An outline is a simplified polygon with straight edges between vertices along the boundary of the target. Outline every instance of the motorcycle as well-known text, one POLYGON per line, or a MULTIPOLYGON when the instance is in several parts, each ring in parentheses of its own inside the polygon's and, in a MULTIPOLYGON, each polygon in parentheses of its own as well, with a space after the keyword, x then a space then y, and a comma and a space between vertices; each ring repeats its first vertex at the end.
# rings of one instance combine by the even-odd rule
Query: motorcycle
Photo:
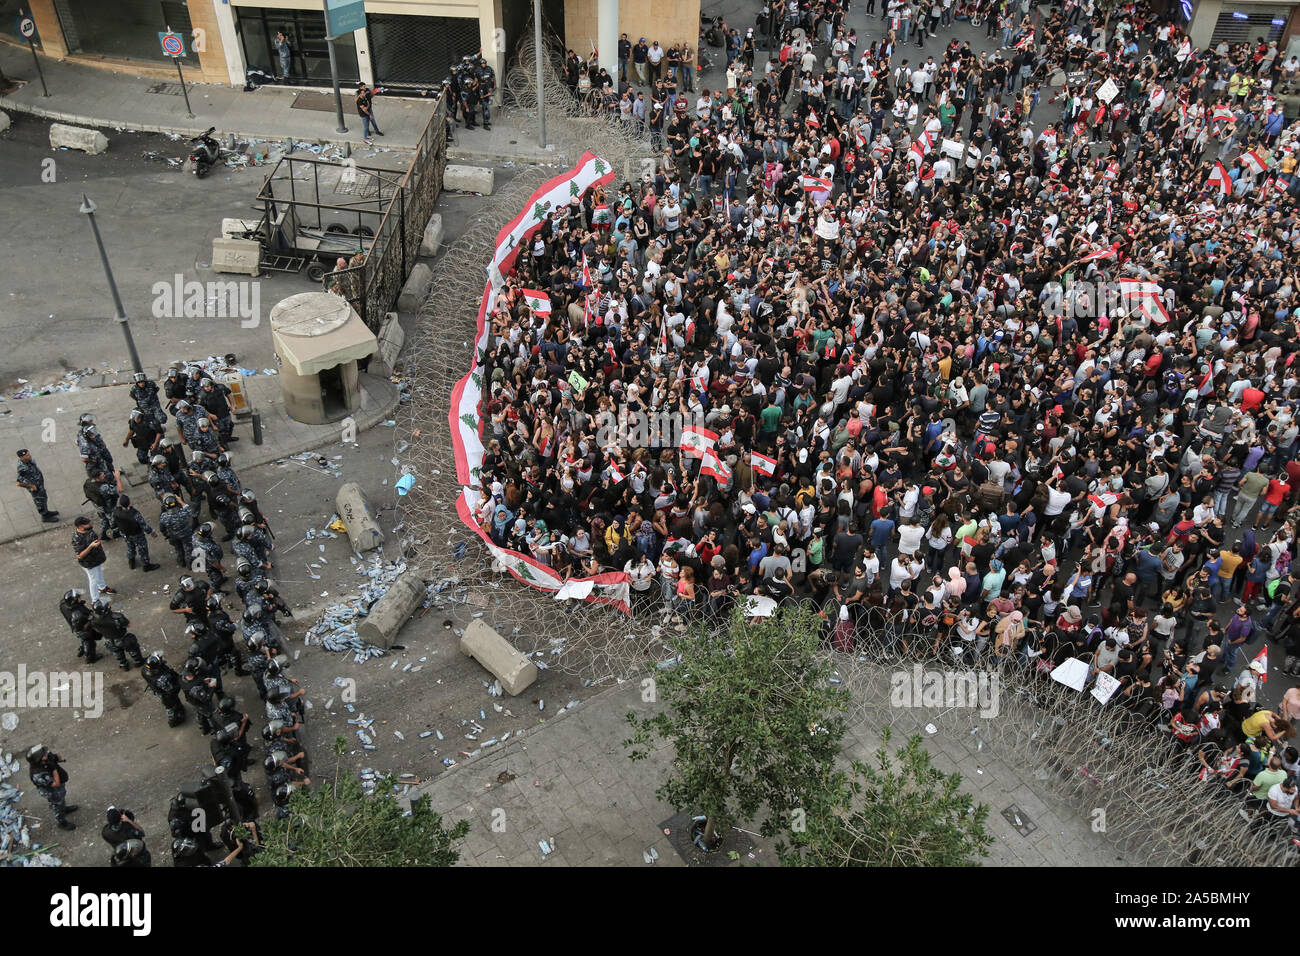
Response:
POLYGON ((220 146, 211 134, 215 131, 215 127, 211 127, 204 133, 190 140, 193 146, 189 159, 193 166, 194 175, 198 178, 203 178, 212 166, 218 162, 220 154, 220 146))

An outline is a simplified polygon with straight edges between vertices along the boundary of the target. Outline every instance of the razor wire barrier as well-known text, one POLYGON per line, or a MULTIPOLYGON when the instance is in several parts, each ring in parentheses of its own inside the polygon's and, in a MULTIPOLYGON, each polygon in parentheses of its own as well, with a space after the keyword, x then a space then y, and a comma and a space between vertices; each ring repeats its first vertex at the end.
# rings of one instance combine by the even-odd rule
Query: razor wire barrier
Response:
MULTIPOLYGON (((1248 829, 1213 781, 1201 782, 1193 768, 1195 748, 1186 753, 1157 725, 1114 700, 1102 705, 1089 694, 1066 687, 1013 657, 982 655, 972 664, 954 660, 951 641, 893 624, 884 609, 866 608, 856 625, 857 643, 852 652, 824 649, 837 681, 849 692, 847 723, 877 730, 889 726, 897 737, 942 737, 952 750, 965 750, 972 760, 958 769, 969 779, 979 764, 994 761, 1029 786, 1054 795, 1087 819, 1104 810, 1104 828, 1096 833, 1127 860, 1139 864, 1259 866, 1295 865, 1300 853, 1276 828, 1248 829), (996 678, 999 698, 996 715, 946 700, 942 706, 901 706, 892 698, 900 677, 919 667, 942 672, 965 671, 996 678)), ((650 674, 674 662, 673 637, 690 627, 720 636, 726 629, 726 616, 681 623, 663 612, 636 607, 630 617, 607 607, 560 600, 513 580, 462 522, 454 505, 460 493, 449 426, 452 390, 471 368, 479 311, 499 230, 517 214, 554 170, 524 166, 495 195, 480 202, 465 229, 435 263, 432 291, 407 342, 404 363, 412 400, 400 410, 398 434, 411 436, 405 458, 418 483, 399 503, 399 529, 409 565, 428 580, 455 576, 482 620, 524 651, 551 648, 546 664, 600 688, 650 674)), ((609 162, 620 180, 654 169, 655 157, 647 142, 616 120, 591 116, 554 71, 555 46, 548 43, 544 90, 549 132, 558 152, 572 159, 588 149, 609 162)), ((502 88, 517 125, 536 132, 535 58, 531 39, 524 42, 502 88)))

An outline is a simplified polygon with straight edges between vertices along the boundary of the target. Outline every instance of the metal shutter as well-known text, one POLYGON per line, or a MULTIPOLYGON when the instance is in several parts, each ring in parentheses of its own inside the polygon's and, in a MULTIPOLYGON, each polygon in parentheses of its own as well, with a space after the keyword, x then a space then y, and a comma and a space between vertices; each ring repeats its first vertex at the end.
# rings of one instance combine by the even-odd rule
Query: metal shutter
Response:
POLYGON ((1279 39, 1286 25, 1290 10, 1287 6, 1270 6, 1245 4, 1220 12, 1211 37, 1211 48, 1223 40, 1229 43, 1253 43, 1262 36, 1266 41, 1279 39))

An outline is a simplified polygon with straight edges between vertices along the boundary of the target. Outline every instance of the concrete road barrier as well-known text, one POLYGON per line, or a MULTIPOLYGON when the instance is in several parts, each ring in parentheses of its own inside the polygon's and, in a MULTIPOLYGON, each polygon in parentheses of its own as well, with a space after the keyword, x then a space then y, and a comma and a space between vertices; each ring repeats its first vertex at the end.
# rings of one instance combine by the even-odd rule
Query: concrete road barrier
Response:
POLYGON ((106 135, 96 130, 55 123, 50 126, 50 145, 54 148, 64 147, 81 150, 93 155, 99 154, 107 150, 109 144, 106 135))
POLYGON ((340 488, 336 497, 336 508, 347 529, 348 536, 354 550, 361 554, 379 547, 384 543, 384 535, 378 524, 360 487, 355 483, 347 483, 340 488))
POLYGON ((536 665, 515 648, 503 637, 479 619, 475 619, 469 624, 460 640, 460 650, 476 660, 498 679, 507 695, 517 696, 536 681, 538 674, 536 665))
POLYGON ((232 238, 213 238, 211 267, 215 273, 242 274, 255 277, 259 276, 260 255, 261 247, 257 241, 232 238))
POLYGON ((442 243, 444 228, 441 214, 434 213, 425 228, 419 252, 421 256, 432 257, 436 255, 442 243))
POLYGON ((426 586, 414 572, 405 572, 394 580, 387 591, 371 608, 368 615, 356 627, 357 635, 367 642, 386 648, 391 647, 402 627, 423 602, 426 594, 426 586))
POLYGON ((483 195, 491 195, 494 187, 494 172, 492 168, 464 165, 449 165, 445 167, 443 183, 445 189, 455 191, 479 193, 483 195))
POLYGON ((411 274, 399 295, 398 304, 398 311, 409 313, 419 312, 422 307, 431 287, 432 281, 432 273, 429 267, 422 263, 417 263, 412 270, 411 274))

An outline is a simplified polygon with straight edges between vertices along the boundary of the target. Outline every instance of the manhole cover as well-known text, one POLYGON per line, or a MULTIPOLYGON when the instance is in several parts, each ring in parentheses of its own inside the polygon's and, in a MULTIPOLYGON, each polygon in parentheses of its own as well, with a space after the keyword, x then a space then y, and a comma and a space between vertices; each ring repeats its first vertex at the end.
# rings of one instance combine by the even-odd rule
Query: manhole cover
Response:
POLYGON ((1017 806, 1013 804, 1002 811, 1001 814, 1014 829, 1023 836, 1028 836, 1036 831, 1037 827, 1032 822, 1026 813, 1017 806))
POLYGON ((147 93, 166 95, 182 95, 183 91, 181 87, 178 83, 159 83, 148 87, 147 93))

